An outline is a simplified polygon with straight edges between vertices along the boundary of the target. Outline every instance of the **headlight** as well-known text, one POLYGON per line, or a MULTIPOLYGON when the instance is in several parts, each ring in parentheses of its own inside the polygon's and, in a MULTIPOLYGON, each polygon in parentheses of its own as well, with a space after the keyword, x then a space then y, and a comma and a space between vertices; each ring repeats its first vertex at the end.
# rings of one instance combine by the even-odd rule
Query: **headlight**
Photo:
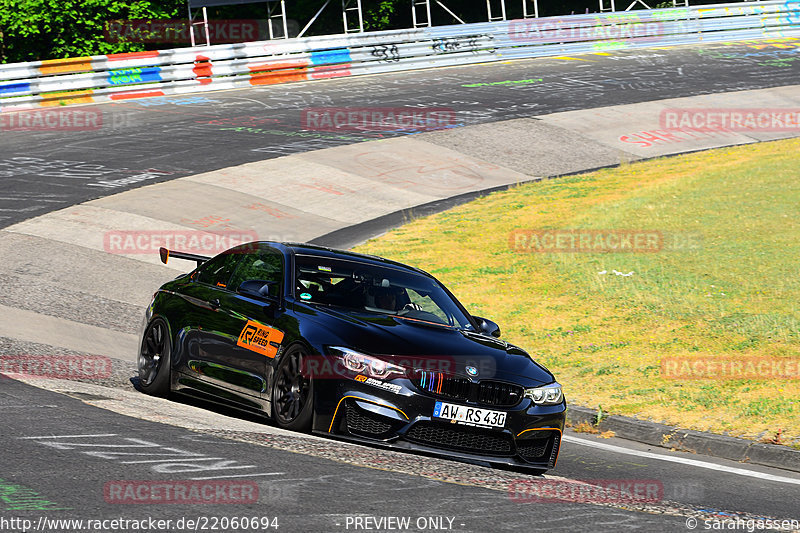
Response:
POLYGON ((541 387, 525 389, 525 396, 533 400, 536 405, 555 405, 560 404, 563 400, 563 392, 560 384, 554 383, 541 387))
POLYGON ((358 373, 362 373, 370 377, 385 380, 401 376, 405 376, 405 368, 385 361, 376 357, 363 354, 347 348, 339 347, 330 347, 331 351, 340 357, 345 367, 349 370, 358 373))

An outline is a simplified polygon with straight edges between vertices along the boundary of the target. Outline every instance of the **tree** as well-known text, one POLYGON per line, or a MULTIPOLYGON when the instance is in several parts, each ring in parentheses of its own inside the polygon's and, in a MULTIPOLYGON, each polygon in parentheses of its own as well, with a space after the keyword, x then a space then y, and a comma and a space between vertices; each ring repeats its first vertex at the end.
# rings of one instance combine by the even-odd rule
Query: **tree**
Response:
POLYGON ((0 0, 0 52, 3 62, 15 62, 62 58, 145 50, 146 44, 131 42, 109 42, 105 34, 108 23, 113 20, 170 19, 178 18, 178 13, 184 14, 186 4, 184 0, 138 1, 100 0, 0 0))

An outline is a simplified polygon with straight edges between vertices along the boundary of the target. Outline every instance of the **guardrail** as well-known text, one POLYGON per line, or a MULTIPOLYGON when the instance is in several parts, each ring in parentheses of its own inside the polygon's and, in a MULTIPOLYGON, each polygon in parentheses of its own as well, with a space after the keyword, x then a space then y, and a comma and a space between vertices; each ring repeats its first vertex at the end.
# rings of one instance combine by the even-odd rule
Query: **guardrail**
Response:
POLYGON ((90 103, 300 81, 537 57, 588 53, 621 48, 629 49, 694 43, 777 38, 800 36, 800 0, 778 0, 773 1, 515 20, 510 21, 304 38, 142 52, 0 65, 0 111, 27 109, 35 107, 90 103))

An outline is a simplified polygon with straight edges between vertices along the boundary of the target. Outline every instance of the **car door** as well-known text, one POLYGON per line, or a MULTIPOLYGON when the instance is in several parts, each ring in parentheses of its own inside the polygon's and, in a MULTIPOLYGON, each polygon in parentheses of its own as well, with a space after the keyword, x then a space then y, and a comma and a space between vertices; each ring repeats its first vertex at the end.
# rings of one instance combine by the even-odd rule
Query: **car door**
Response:
POLYGON ((224 288, 218 286, 218 306, 213 328, 202 332, 202 350, 206 356, 205 367, 202 372, 206 380, 224 388, 236 396, 231 399, 250 404, 267 390, 266 371, 269 361, 274 358, 283 339, 283 333, 272 326, 280 305, 284 268, 283 253, 263 243, 258 249, 242 255, 224 288), (258 289, 265 286, 269 287, 259 294, 258 289))
POLYGON ((224 385, 229 382, 219 364, 225 351, 225 339, 238 325, 240 321, 231 315, 223 305, 230 297, 228 282, 242 256, 236 253, 224 253, 213 258, 205 263, 193 273, 189 282, 181 291, 180 296, 189 304, 183 307, 184 312, 180 320, 181 325, 179 335, 187 358, 182 368, 191 373, 193 379, 181 381, 186 385, 205 392, 220 393, 216 389, 208 385, 224 385))

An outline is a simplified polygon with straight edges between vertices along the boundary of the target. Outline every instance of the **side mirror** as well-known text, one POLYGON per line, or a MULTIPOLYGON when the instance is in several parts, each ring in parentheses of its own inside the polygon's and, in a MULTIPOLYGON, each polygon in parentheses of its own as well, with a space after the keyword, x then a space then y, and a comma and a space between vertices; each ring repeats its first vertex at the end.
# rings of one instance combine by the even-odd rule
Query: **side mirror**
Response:
POLYGON ((479 328, 480 332, 493 337, 498 338, 501 336, 501 333, 499 325, 492 321, 488 319, 480 317, 474 316, 472 317, 477 321, 479 328))
POLYGON ((237 290, 238 293, 243 295, 261 299, 272 300, 277 299, 277 295, 272 293, 278 291, 273 291, 273 287, 278 287, 278 282, 262 280, 248 280, 241 283, 237 290))

